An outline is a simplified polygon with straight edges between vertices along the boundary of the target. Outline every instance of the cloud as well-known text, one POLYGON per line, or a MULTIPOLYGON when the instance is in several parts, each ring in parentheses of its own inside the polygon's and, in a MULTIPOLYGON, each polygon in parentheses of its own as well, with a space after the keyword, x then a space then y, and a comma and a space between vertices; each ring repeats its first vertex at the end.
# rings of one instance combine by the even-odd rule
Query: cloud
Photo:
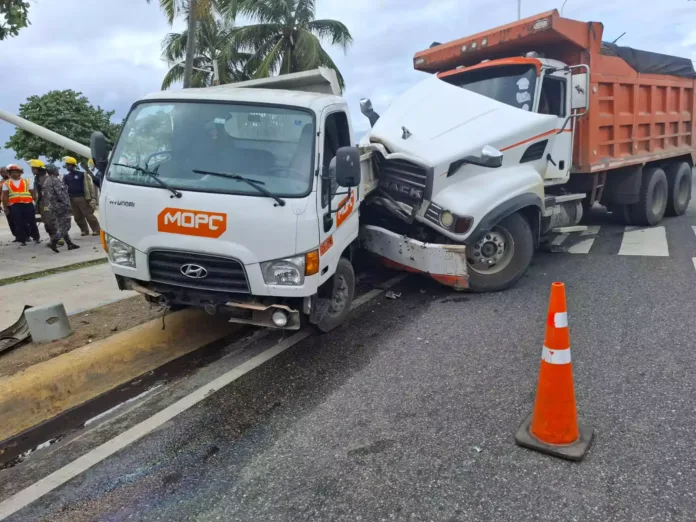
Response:
MULTIPOLYGON (((0 42, 0 108, 15 112, 26 97, 56 89, 71 88, 83 92, 93 103, 124 117, 133 101, 145 94, 159 89, 166 67, 160 60, 160 41, 171 30, 156 0, 149 4, 142 0, 83 0, 79 2, 60 0, 36 0, 31 7, 31 25, 16 38, 0 42)), ((382 112, 398 96, 425 76, 412 68, 413 55, 436 41, 445 42, 513 21, 517 14, 517 0, 317 0, 317 18, 334 18, 346 23, 354 38, 354 43, 345 55, 338 47, 328 49, 347 81, 346 98, 352 111, 354 131, 358 135, 368 129, 369 123, 359 112, 358 100, 370 96, 377 111, 382 112)), ((691 22, 696 16, 696 3, 683 0, 661 0, 658 8, 650 2, 631 0, 600 2, 596 0, 567 0, 564 12, 567 17, 604 22, 604 39, 613 40, 626 31, 620 43, 643 49, 689 57, 696 56, 696 33, 691 22)), ((562 0, 522 0, 522 15, 526 16, 560 7, 562 0)), ((15 129, 0 120, 0 147, 15 129)), ((14 160, 13 152, 0 150, 0 165, 14 160)))

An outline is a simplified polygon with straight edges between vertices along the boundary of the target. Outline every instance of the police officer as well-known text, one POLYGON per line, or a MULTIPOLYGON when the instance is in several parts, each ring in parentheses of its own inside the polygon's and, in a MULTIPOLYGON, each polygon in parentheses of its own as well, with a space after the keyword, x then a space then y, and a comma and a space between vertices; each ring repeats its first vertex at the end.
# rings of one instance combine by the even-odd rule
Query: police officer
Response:
POLYGON ((56 230, 56 235, 51 237, 51 241, 47 246, 55 252, 59 253, 58 246, 60 240, 64 240, 70 251, 81 247, 73 243, 69 235, 72 219, 70 214, 71 208, 71 201, 68 191, 68 187, 60 180, 58 168, 54 164, 49 164, 45 166, 48 173, 48 178, 43 185, 43 194, 50 209, 50 216, 52 220, 52 224, 56 230))
POLYGON ((51 238, 55 237, 56 230, 53 226, 53 220, 50 216, 50 211, 43 193, 43 185, 48 178, 44 162, 38 159, 31 159, 29 164, 34 175, 34 189, 36 197, 35 204, 41 217, 41 221, 44 225, 46 232, 49 236, 51 238))
POLYGON ((13 221, 16 235, 19 241, 22 246, 26 246, 26 242, 30 237, 34 239, 35 243, 40 243, 40 236, 35 217, 35 207, 33 201, 32 187, 29 180, 22 177, 23 170, 19 165, 11 164, 6 167, 11 178, 2 185, 2 191, 3 207, 10 211, 8 213, 13 221))
POLYGON ((97 204, 97 194, 91 176, 85 174, 77 168, 78 163, 76 159, 68 156, 64 158, 65 166, 68 171, 63 180, 67 187, 70 198, 71 207, 75 221, 80 228, 83 236, 89 235, 89 228, 92 228, 92 235, 100 235, 100 225, 94 214, 97 204))

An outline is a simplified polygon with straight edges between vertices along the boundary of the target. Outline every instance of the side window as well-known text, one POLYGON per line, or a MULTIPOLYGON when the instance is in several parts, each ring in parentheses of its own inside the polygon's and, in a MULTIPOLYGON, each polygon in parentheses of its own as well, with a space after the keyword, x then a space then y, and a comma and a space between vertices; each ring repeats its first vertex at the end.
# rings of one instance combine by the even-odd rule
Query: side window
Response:
POLYGON ((567 80, 550 76, 546 76, 543 81, 540 97, 538 113, 543 114, 550 114, 562 117, 566 116, 565 100, 567 80))
POLYGON ((325 122, 324 131, 324 143, 322 157, 322 172, 324 176, 332 175, 331 183, 322 183, 322 207, 328 206, 331 194, 336 192, 338 188, 334 175, 329 168, 331 161, 335 156, 340 147, 351 145, 351 139, 349 129, 347 114, 341 110, 328 115, 325 122))

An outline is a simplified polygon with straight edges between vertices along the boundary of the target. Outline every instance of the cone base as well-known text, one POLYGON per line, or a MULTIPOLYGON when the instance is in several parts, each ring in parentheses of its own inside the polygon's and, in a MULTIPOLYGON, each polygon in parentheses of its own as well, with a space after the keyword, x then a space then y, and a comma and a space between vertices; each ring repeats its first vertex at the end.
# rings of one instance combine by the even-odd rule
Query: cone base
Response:
POLYGON ((518 445, 554 456, 574 461, 580 461, 584 456, 592 441, 594 430, 579 423, 579 431, 580 435, 577 441, 568 445, 556 445, 544 443, 531 434, 530 429, 532 418, 531 414, 523 423, 520 427, 515 438, 518 445))

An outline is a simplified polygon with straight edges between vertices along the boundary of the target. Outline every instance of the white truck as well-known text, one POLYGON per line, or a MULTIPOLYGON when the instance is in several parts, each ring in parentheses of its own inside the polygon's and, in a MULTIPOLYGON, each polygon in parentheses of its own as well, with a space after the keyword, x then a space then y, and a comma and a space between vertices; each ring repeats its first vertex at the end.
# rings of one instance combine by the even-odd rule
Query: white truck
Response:
POLYGON ((350 259, 359 243, 361 223, 366 247, 396 264, 419 270, 460 289, 466 287, 466 262, 464 245, 432 245, 375 224, 361 222, 361 206, 379 186, 371 153, 363 155, 351 144, 353 135, 347 104, 340 96, 334 70, 323 69, 230 85, 151 94, 135 102, 113 151, 100 132, 92 136, 92 158, 105 175, 99 204, 104 243, 120 289, 136 290, 153 302, 172 307, 187 306, 204 307, 210 314, 225 310, 233 321, 289 329, 299 329, 304 317, 324 332, 340 325, 350 310, 356 281, 350 259))

